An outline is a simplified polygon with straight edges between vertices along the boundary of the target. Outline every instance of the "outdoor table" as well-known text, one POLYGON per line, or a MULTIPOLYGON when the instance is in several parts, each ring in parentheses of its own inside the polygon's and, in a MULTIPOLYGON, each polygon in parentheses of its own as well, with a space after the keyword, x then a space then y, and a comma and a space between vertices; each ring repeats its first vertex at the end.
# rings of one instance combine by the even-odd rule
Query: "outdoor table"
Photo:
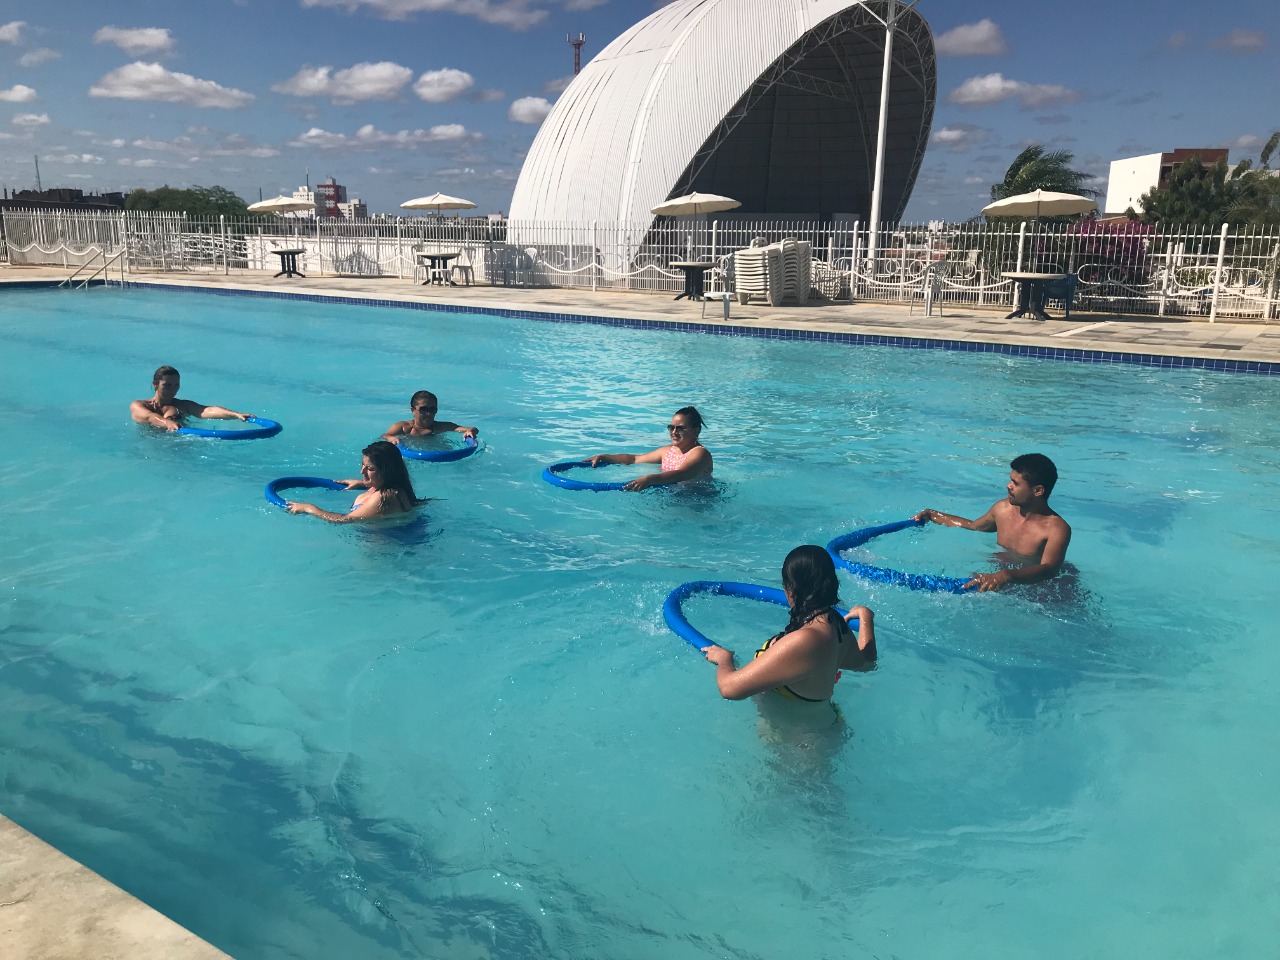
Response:
POLYGON ((684 291, 673 299, 677 300, 685 298, 701 300, 704 295, 704 284, 705 272, 715 265, 710 262, 672 262, 669 266, 683 270, 685 277, 684 291))
POLYGON ((305 248, 288 248, 269 251, 281 258, 281 271, 273 276, 277 277, 283 275, 287 277, 305 277, 298 269, 297 257, 305 252, 305 248))
POLYGON ((426 265, 427 280, 423 281, 423 285, 438 282, 442 284, 456 285, 449 275, 448 270, 449 261, 458 257, 460 253, 456 251, 445 253, 418 253, 418 259, 426 265))
POLYGON ((1044 311, 1045 296, 1044 289, 1048 283, 1065 279, 1067 274, 1061 273, 1012 272, 1005 272, 1004 278, 1016 281, 1019 285, 1018 308, 1005 319, 1019 318, 1029 314, 1034 318, 1043 321, 1050 319, 1049 315, 1044 311))

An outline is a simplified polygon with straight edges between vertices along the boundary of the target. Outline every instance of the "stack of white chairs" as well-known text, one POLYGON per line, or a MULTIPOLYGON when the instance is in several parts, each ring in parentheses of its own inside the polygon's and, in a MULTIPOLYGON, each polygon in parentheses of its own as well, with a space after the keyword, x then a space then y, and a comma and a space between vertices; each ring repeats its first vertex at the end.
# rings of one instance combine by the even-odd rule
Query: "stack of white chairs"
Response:
POLYGON ((734 288, 740 304, 747 304, 752 297, 759 297, 776 306, 781 303, 784 281, 781 245, 775 244, 734 251, 734 288))
POLYGON ((812 245, 808 242, 789 239, 778 243, 734 251, 735 292, 741 304, 747 304, 752 296, 764 299, 772 306, 778 306, 788 301, 803 305, 807 303, 812 285, 812 245))

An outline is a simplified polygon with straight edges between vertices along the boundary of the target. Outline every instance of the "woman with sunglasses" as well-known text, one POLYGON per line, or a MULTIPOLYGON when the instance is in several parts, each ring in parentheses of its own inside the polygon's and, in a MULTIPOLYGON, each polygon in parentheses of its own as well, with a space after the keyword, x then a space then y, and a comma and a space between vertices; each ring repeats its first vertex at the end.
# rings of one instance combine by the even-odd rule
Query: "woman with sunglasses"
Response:
POLYGON ((660 463, 661 472, 640 477, 626 484, 624 490, 637 491, 653 486, 661 486, 710 477, 713 464, 711 453, 699 443, 699 437, 704 422, 700 413, 691 405, 676 411, 667 427, 671 440, 671 444, 643 454, 599 454, 588 459, 592 467, 608 464, 660 463))

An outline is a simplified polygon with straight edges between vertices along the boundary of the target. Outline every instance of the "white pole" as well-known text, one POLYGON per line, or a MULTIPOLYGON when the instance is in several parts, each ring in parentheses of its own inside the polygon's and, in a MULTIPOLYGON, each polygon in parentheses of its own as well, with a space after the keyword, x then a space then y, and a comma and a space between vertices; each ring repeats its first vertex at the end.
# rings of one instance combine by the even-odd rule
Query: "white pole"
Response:
POLYGON ((1213 290, 1209 318, 1210 323, 1216 322, 1216 318, 1218 306, 1220 289, 1222 285, 1226 241, 1229 225, 1224 222, 1219 237, 1219 245, 1216 266, 1213 277, 1213 290))
POLYGON ((885 43, 883 59, 876 152, 869 221, 868 258, 873 259, 877 256, 878 242, 877 232, 882 218, 882 189, 887 130, 888 109, 895 24, 898 11, 897 0, 891 0, 890 12, 885 22, 885 43))
POLYGON ((591 228, 592 230, 592 268, 591 272, 592 282, 592 291, 597 292, 597 286, 599 269, 598 260, 598 240, 597 233, 598 221, 593 220, 591 228))

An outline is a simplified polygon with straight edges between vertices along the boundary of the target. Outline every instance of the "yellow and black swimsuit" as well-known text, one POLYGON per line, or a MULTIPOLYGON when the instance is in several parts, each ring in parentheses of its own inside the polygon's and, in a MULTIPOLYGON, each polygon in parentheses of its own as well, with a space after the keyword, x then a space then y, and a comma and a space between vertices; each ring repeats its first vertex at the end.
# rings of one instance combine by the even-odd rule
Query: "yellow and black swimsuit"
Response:
MULTIPOLYGON (((772 689, 774 693, 789 699, 811 703, 819 703, 826 702, 829 698, 814 699, 800 695, 785 684, 772 689)), ((787 631, 782 631, 767 640, 755 653, 753 659, 760 657, 774 642, 786 635, 787 631)), ((801 624, 801 628, 829 612, 835 613, 835 611, 828 609, 813 614, 801 624)), ((837 626, 837 643, 843 643, 845 630, 837 626)), ((836 681, 840 679, 841 673, 837 670, 836 681)), ((844 622, 842 617, 840 623, 844 622)))

